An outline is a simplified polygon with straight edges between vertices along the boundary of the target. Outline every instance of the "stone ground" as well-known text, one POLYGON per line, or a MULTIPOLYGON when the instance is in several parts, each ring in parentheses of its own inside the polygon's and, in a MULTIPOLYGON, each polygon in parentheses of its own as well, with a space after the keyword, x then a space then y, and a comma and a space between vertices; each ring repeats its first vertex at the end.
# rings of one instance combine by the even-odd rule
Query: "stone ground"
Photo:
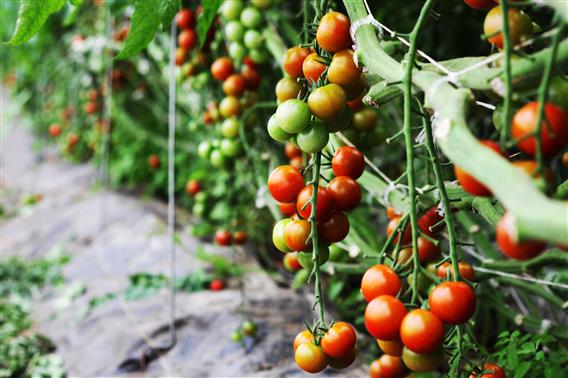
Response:
MULTIPOLYGON (((168 273, 168 254, 164 204, 153 200, 142 199, 113 190, 106 195, 107 221, 104 228, 100 228, 102 192, 93 189, 97 171, 91 165, 66 163, 48 150, 34 148, 34 138, 19 119, 6 116, 13 104, 2 93, 2 134, 0 160, 0 189, 3 207, 14 214, 1 220, 1 257, 16 255, 26 258, 37 258, 45 255, 60 244, 72 260, 62 269, 70 289, 84 286, 86 292, 68 304, 62 301, 60 292, 49 290, 36 301, 32 315, 37 322, 39 332, 53 339, 71 377, 117 376, 236 377, 290 377, 307 376, 295 366, 291 344, 294 336, 303 326, 303 319, 311 319, 310 296, 279 286, 242 252, 240 259, 252 269, 245 275, 246 311, 259 325, 259 340, 245 349, 228 338, 244 319, 239 311, 240 299, 239 289, 231 288, 218 292, 178 293, 176 320, 178 341, 175 347, 155 358, 148 358, 148 343, 161 346, 168 341, 168 290, 138 301, 112 300, 99 306, 85 319, 80 316, 91 297, 122 290, 128 286, 128 276, 135 272, 168 273), (45 199, 24 211, 19 211, 21 197, 40 192, 45 199)), ((181 276, 204 264, 191 254, 201 245, 210 252, 228 255, 231 251, 212 246, 181 232, 181 244, 177 252, 177 275, 181 276)), ((366 368, 359 366, 339 373, 328 369, 322 376, 367 377, 366 368)))

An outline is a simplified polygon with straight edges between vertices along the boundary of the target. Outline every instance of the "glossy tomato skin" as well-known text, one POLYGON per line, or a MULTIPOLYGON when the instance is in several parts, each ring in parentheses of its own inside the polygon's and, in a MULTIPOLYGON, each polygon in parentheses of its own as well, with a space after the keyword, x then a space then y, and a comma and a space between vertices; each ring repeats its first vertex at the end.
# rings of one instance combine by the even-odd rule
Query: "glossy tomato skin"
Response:
POLYGON ((297 47, 292 47, 287 50, 284 56, 284 62, 283 66, 285 71, 290 77, 295 78, 303 77, 303 73, 302 66, 305 59, 309 54, 309 50, 307 48, 297 47))
POLYGON ((430 311, 440 318, 444 323, 455 325, 467 322, 473 315, 475 311, 477 302, 475 293, 471 286, 461 281, 449 281, 439 284, 430 294, 429 299, 430 311))
POLYGON ((302 70, 305 78, 311 83, 317 83, 324 71, 325 71, 326 67, 322 62, 322 58, 316 54, 318 53, 313 52, 308 55, 303 62, 302 66, 302 70))
POLYGON ((230 232, 226 230, 217 230, 215 234, 215 242, 219 245, 223 246, 227 246, 231 245, 232 241, 232 236, 230 232))
POLYGON ((442 221, 443 217, 439 213, 438 206, 434 206, 429 209, 426 213, 421 216, 418 221, 418 225, 421 231, 427 235, 431 237, 435 237, 438 232, 438 229, 432 231, 430 228, 442 221))
MULTIPOLYGON (((319 186, 317 192, 316 221, 324 221, 330 218, 333 203, 332 198, 325 188, 319 186)), ((306 185, 298 194, 296 204, 296 209, 298 213, 302 218, 307 219, 311 216, 312 206, 310 202, 312 198, 313 190, 313 185, 306 185)))
POLYGON ((279 203, 279 208, 282 214, 287 217, 290 217, 296 214, 296 207, 295 203, 279 203))
POLYGON ((495 7, 496 2, 493 0, 464 0, 465 4, 474 9, 483 10, 490 9, 494 7, 495 7))
MULTIPOLYGON (((544 157, 549 157, 560 151, 568 142, 568 116, 564 110, 554 104, 546 103, 544 107, 543 121, 540 129, 542 152, 544 157)), ((517 140, 517 147, 526 153, 532 156, 536 156, 536 138, 528 135, 536 132, 538 116, 538 102, 532 102, 525 105, 515 113, 513 120, 511 132, 514 139, 517 140)))
MULTIPOLYGON (((531 19, 522 11, 518 8, 511 7, 508 11, 509 29, 510 40, 513 46, 517 45, 523 37, 531 35, 534 31, 531 19)), ((500 6, 496 6, 488 12, 484 21, 484 34, 488 37, 488 41, 499 48, 503 48, 504 44, 503 40, 502 25, 502 9, 500 6)))
POLYGON ((234 96, 227 96, 221 100, 219 107, 219 112, 224 118, 228 118, 240 114, 241 110, 241 106, 239 100, 234 96))
POLYGON ((355 361, 356 355, 356 348, 353 348, 353 349, 343 356, 338 358, 330 358, 328 361, 329 367, 333 368, 334 369, 344 369, 348 367, 355 361))
POLYGON ((377 339, 377 343, 379 347, 384 353, 392 356, 399 357, 402 355, 403 348, 404 346, 400 340, 401 339, 389 340, 391 341, 377 339))
POLYGON ((313 336, 310 332, 309 330, 304 330, 296 335, 296 336, 293 343, 294 350, 296 350, 297 349, 299 345, 306 343, 314 343, 315 341, 313 336))
POLYGON ((288 99, 279 105, 276 111, 276 117, 282 130, 288 133, 297 133, 301 132, 309 127, 311 114, 308 105, 304 102, 298 99, 288 99))
POLYGON ((327 358, 325 354, 321 349, 321 348, 312 343, 304 343, 299 345, 295 352, 295 360, 298 366, 307 372, 312 373, 317 373, 323 370, 327 365, 327 358))
POLYGON ((223 89, 224 93, 228 96, 242 96, 246 88, 246 84, 244 79, 241 75, 237 74, 231 74, 223 83, 223 89))
POLYGON ((389 295, 382 295, 375 298, 367 305, 364 316, 365 320, 365 325, 369 333, 374 337, 383 340, 393 340, 398 339, 400 327, 403 319, 406 315, 407 311, 403 303, 398 299, 389 295))
POLYGON ((312 114, 318 118, 325 121, 334 119, 342 114, 346 107, 346 92, 338 85, 333 83, 314 89, 308 97, 308 107, 312 114))
POLYGON ((292 253, 287 253, 284 255, 283 262, 284 267, 288 270, 292 272, 294 272, 298 271, 302 269, 302 267, 299 263, 296 252, 290 252, 292 253))
POLYGON ((328 330, 321 340, 321 346, 324 352, 329 356, 336 358, 340 358, 346 356, 355 347, 357 339, 356 333, 351 325, 345 322, 337 322, 328 330))
MULTIPOLYGON (((390 237, 394 231, 398 228, 401 221, 401 217, 393 219, 388 223, 386 233, 387 237, 390 237)), ((410 243, 412 239, 411 229, 408 222, 402 234, 401 245, 405 245, 410 243)), ((397 244, 399 236, 399 231, 397 231, 397 235, 394 237, 393 242, 397 244)))
MULTIPOLYGON (((334 54, 327 73, 327 77, 330 82, 337 84, 343 87, 347 87, 351 86, 358 81, 363 70, 355 64, 353 50, 349 49, 345 49, 337 52, 334 54)), ((354 97, 357 97, 360 92, 359 90, 354 97)))
MULTIPOLYGON (((458 269, 460 277, 470 281, 474 282, 476 277, 474 268, 470 264, 466 262, 461 262, 461 260, 458 264, 458 269)), ((449 279, 451 280, 453 276, 453 270, 452 266, 450 262, 445 262, 439 266, 436 272, 437 276, 442 279, 446 280, 449 270, 449 279)))
POLYGON ((229 57, 221 57, 216 59, 211 66, 211 73, 214 78, 220 81, 223 81, 229 77, 230 75, 234 73, 234 65, 229 57))
POLYGON ((375 360, 371 363, 369 372, 370 378, 401 378, 405 376, 407 372, 407 369, 400 357, 397 357, 385 354, 379 358, 375 360))
POLYGON ((348 48, 352 43, 349 31, 350 27, 350 22, 347 16, 338 12, 329 12, 321 18, 320 22, 317 29, 316 36, 317 41, 320 47, 330 52, 336 52, 348 48))
POLYGON ((363 173, 365 166, 364 156, 357 148, 349 146, 340 146, 332 159, 332 168, 335 176, 348 176, 354 179, 359 178, 363 173))
POLYGON ((291 250, 287 245, 285 241, 285 229, 288 224, 293 221, 292 219, 286 218, 281 220, 274 226, 272 234, 272 240, 275 247, 280 251, 284 253, 292 252, 291 250))
POLYGON ((284 77, 276 84, 275 91, 276 95, 279 102, 283 102, 290 99, 296 99, 299 93, 301 92, 302 88, 301 84, 296 81, 296 79, 289 77, 284 77))
POLYGON ((391 220, 395 218, 399 218, 402 216, 402 212, 392 207, 388 207, 386 211, 387 218, 391 220))
POLYGON ((504 215, 496 226, 496 241, 502 252, 508 257, 519 260, 526 260, 537 256, 545 249, 546 243, 538 241, 529 241, 519 242, 514 240, 512 234, 514 226, 512 217, 508 214, 504 215))
POLYGON ((401 340, 405 346, 416 353, 426 354, 435 352, 442 344, 444 337, 444 330, 442 322, 436 315, 429 311, 422 309, 416 309, 409 312, 404 318, 400 327, 400 336, 401 340))
POLYGON ((177 24, 180 29, 189 29, 195 26, 195 15, 194 13, 191 9, 185 8, 178 12, 176 19, 177 24))
MULTIPOLYGON (((491 196, 492 194, 490 190, 458 166, 456 165, 454 168, 454 172, 457 179, 462 187, 466 192, 475 196, 491 196)), ((488 140, 483 140, 479 142, 489 148, 502 155, 502 152, 498 144, 492 141, 488 140)))
POLYGON ((191 29, 186 29, 181 32, 178 37, 178 45, 183 48, 189 50, 193 49, 196 46, 197 42, 197 34, 191 29))
POLYGON ((334 205, 337 210, 348 211, 355 209, 361 201, 361 190, 359 185, 355 180, 348 176, 337 176, 329 182, 326 188, 332 199, 334 205))
POLYGON ((305 164, 303 156, 297 156, 290 159, 290 165, 298 169, 303 169, 305 166, 305 164))
POLYGON ((296 201, 298 195, 305 185, 303 176, 301 174, 297 169, 289 165, 285 165, 278 167, 272 171, 268 179, 268 188, 273 198, 277 201, 283 203, 290 203, 296 201))
POLYGON ((444 353, 442 348, 437 348, 434 352, 426 354, 421 354, 414 352, 408 348, 404 346, 402 354, 402 359, 405 365, 411 370, 415 372, 426 372, 431 371, 439 367, 444 361, 444 353))
POLYGON ((193 196, 194 195, 201 191, 201 185, 199 181, 195 180, 191 180, 186 183, 186 191, 188 194, 193 196))
POLYGON ((440 244, 436 244, 429 240, 421 236, 417 240, 418 246, 418 250, 419 258, 420 262, 426 262, 435 260, 439 258, 441 254, 440 244))
POLYGON ((181 66, 184 62, 187 56, 187 50, 183 48, 179 47, 176 50, 175 62, 177 66, 181 66))
POLYGON ((400 290, 402 286, 400 279, 394 270, 389 266, 382 264, 378 264, 369 268, 362 277, 361 288, 362 293, 366 301, 368 302, 382 295, 396 296, 400 290))
POLYGON ((312 122, 308 128, 297 134, 296 138, 298 146, 306 153, 315 153, 319 152, 328 144, 329 140, 329 133, 325 125, 320 121, 312 122))
POLYGON ((287 223, 284 229, 284 241, 286 245, 290 250, 297 251, 307 251, 311 249, 311 240, 310 238, 311 226, 309 222, 305 220, 292 220, 291 222, 287 223))
MULTIPOLYGON (((492 372, 488 373, 481 374, 480 378, 506 378, 506 376, 505 372, 497 363, 486 362, 481 369, 483 371, 490 371, 492 372)), ((469 378, 476 378, 477 374, 473 371, 469 378)))
POLYGON ((234 241, 237 245, 241 245, 245 244, 248 238, 248 236, 246 232, 244 231, 238 231, 234 233, 233 238, 234 241))
POLYGON ((342 240, 348 235, 350 227, 350 223, 347 217, 344 213, 340 212, 333 212, 329 219, 327 221, 318 223, 318 230, 319 234, 323 240, 327 243, 334 243, 338 242, 342 240))

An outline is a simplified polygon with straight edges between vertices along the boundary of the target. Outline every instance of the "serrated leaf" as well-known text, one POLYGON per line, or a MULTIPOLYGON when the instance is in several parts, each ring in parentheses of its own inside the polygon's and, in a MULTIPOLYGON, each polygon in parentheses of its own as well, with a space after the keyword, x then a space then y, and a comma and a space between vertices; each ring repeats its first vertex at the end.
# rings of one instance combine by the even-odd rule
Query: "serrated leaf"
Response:
POLYGON ((177 12, 181 7, 181 0, 160 0, 160 12, 161 16, 162 30, 166 30, 172 21, 177 12))
POLYGON ((202 7, 203 11, 201 15, 197 21, 197 29, 200 47, 202 47, 207 37, 207 34, 222 2, 222 0, 210 0, 202 3, 202 7))
POLYGON ((124 59, 133 56, 142 50, 152 41, 160 26, 161 20, 159 7, 156 7, 154 2, 145 0, 135 0, 134 11, 132 17, 131 28, 122 51, 115 57, 118 59, 124 59))
POLYGON ((46 0, 42 1, 32 0, 21 0, 18 13, 18 17, 15 30, 12 36, 8 42, 11 45, 18 45, 27 41, 33 37, 41 28, 51 14, 61 9, 65 3, 65 0, 46 0))

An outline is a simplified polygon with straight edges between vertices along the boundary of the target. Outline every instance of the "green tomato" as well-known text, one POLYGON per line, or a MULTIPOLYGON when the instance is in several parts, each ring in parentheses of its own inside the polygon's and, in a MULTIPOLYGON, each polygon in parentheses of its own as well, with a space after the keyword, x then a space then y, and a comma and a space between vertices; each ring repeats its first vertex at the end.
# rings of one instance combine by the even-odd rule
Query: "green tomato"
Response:
POLYGON ((233 331, 230 336, 232 341, 237 342, 241 342, 243 340, 243 336, 241 332, 237 331, 233 331))
POLYGON ((238 136, 240 127, 240 123, 235 117, 231 117, 224 120, 221 127, 221 134, 226 138, 234 138, 238 136))
POLYGON ((324 123, 329 133, 334 133, 343 130, 347 128, 351 122, 353 118, 353 113, 349 107, 346 107, 342 114, 338 117, 334 119, 327 121, 324 123))
POLYGON ((252 7, 247 7, 241 12, 240 19, 243 25, 247 28, 251 29, 256 28, 261 25, 262 21, 262 15, 260 11, 256 8, 252 7))
MULTIPOLYGON (((298 252, 298 261, 303 268, 309 271, 311 271, 313 267, 312 252, 298 252)), ((318 252, 318 259, 319 265, 325 264, 329 259, 329 250, 328 246, 323 245, 319 245, 318 252)))
POLYGON ((197 204, 198 203, 205 203, 206 199, 207 201, 207 196, 206 192, 202 190, 196 194, 194 198, 197 204))
POLYGON ((294 277, 293 284, 293 288, 299 288, 303 286, 307 283, 310 273, 306 269, 302 269, 298 271, 297 271, 294 277))
POLYGON ((245 30, 244 26, 238 21, 231 21, 226 24, 224 31, 226 37, 228 41, 233 42, 238 42, 242 41, 245 30))
POLYGON ((249 55, 252 60, 257 63, 265 63, 269 60, 269 55, 267 51, 263 48, 256 48, 250 50, 249 55))
POLYGON ((244 334, 248 336, 252 336, 256 333, 257 329, 257 328, 256 324, 252 321, 250 320, 248 320, 244 322, 241 327, 244 334))
POLYGON ((242 61, 243 59, 247 54, 247 50, 244 46, 237 42, 232 42, 229 46, 228 50, 229 54, 230 57, 237 61, 242 61))
POLYGON ((341 248, 336 244, 333 244, 329 246, 330 254, 329 260, 332 261, 336 262, 341 261, 348 255, 347 251, 346 251, 341 248))
POLYGON ((272 1, 270 0, 251 0, 252 5, 253 5, 257 8, 262 9, 266 9, 271 7, 272 5, 272 1))
POLYGON ((555 76, 551 81, 549 91, 549 96, 548 101, 562 108, 566 112, 568 113, 568 81, 564 78, 560 76, 555 76))
POLYGON ((244 35, 244 43, 247 48, 251 49, 255 49, 260 47, 262 43, 262 37, 260 33, 256 30, 252 29, 246 31, 244 35))
POLYGON ((284 239, 284 230, 286 226, 291 220, 290 218, 286 218, 281 220, 274 226, 272 236, 273 243, 276 248, 280 251, 286 253, 292 250, 285 244, 284 239))
POLYGON ((196 202, 192 207, 192 212, 195 216, 202 217, 203 217, 206 211, 206 206, 204 203, 196 202))
POLYGON ((198 151, 198 156, 203 159, 208 159, 211 151, 212 147, 211 143, 207 141, 202 141, 198 146, 197 153, 198 151))
POLYGON ((406 347, 404 347, 402 353, 402 359, 405 365, 410 369, 415 372, 425 372, 433 370, 440 366, 444 360, 444 353, 442 348, 441 348, 434 352, 429 354, 419 354, 414 352, 406 347))
POLYGON ((311 127, 297 134, 297 141, 299 146, 304 152, 311 153, 315 153, 321 151, 327 144, 329 140, 329 134, 327 129, 322 122, 317 122, 312 123, 311 127))
POLYGON ((223 139, 220 144, 220 150, 222 154, 226 157, 235 157, 239 154, 241 150, 239 141, 235 139, 223 139))
MULTIPOLYGON (((418 275, 417 284, 417 288, 420 293, 427 293, 428 290, 432 282, 428 276, 422 272, 419 272, 418 275)), ((413 274, 409 274, 407 278, 407 283, 410 287, 412 286, 414 281, 414 277, 413 274)))
POLYGON ((210 160, 211 164, 215 167, 222 167, 226 162, 226 160, 224 156, 219 149, 213 149, 210 155, 210 160))
POLYGON ((228 1, 225 1, 222 6, 221 9, 221 15, 227 20, 234 20, 238 19, 240 15, 243 8, 243 5, 241 0, 232 0, 228 1))
POLYGON ((273 139, 277 141, 284 142, 291 138, 292 136, 293 135, 282 130, 276 117, 276 113, 272 115, 268 122, 267 129, 269 134, 273 139))
POLYGON ((283 131, 290 133, 298 133, 308 128, 311 114, 307 104, 299 99, 289 99, 279 105, 276 111, 276 115, 279 125, 283 131))

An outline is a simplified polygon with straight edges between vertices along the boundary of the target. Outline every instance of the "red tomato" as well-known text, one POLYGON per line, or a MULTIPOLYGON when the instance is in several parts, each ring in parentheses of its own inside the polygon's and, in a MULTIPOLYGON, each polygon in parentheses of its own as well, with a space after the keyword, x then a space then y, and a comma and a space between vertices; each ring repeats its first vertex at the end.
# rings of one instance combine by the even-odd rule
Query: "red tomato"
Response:
POLYGON ((330 358, 328 362, 330 367, 334 369, 344 369, 348 367, 355 361, 356 355, 356 348, 354 348, 342 357, 338 358, 330 358))
POLYGON ((48 129, 49 133, 52 137, 57 137, 61 134, 62 130, 61 126, 58 124, 51 124, 48 129))
POLYGON ((234 233, 233 237, 234 241, 237 245, 241 245, 245 244, 248 238, 248 236, 246 232, 244 231, 238 231, 234 233))
POLYGON ((312 343, 302 343, 295 351, 295 360, 298 366, 307 372, 312 373, 317 373, 323 370, 327 365, 327 358, 325 354, 321 349, 321 348, 312 343))
MULTIPOLYGON (((469 263, 460 261, 458 264, 458 268, 460 277, 473 282, 475 281, 475 272, 473 267, 469 263)), ((453 276, 453 270, 452 266, 450 262, 445 262, 439 266, 436 273, 439 278, 443 279, 447 279, 447 272, 450 271, 450 280, 453 276)))
POLYGON ((325 70, 327 66, 322 63, 322 58, 316 54, 318 53, 313 52, 308 55, 303 62, 302 67, 303 74, 307 80, 311 83, 316 83, 325 70))
POLYGON ((323 240, 327 243, 333 243, 338 242, 342 240, 348 235, 350 227, 349 221, 347 217, 344 213, 340 212, 333 212, 329 219, 327 221, 318 223, 318 230, 319 234, 323 240))
POLYGON ((232 241, 232 236, 230 232, 226 230, 217 230, 215 234, 215 242, 219 245, 223 246, 227 246, 231 245, 232 241))
MULTIPOLYGON (((541 138, 541 144, 543 156, 549 157, 555 154, 563 148, 568 142, 568 115, 561 108, 547 102, 544 106, 543 119, 540 132, 541 138)), ((534 135, 537 129, 538 107, 538 102, 532 102, 525 105, 517 111, 513 119, 511 132, 513 137, 517 142, 517 147, 524 152, 532 156, 536 156, 536 139, 534 135)))
POLYGON ((401 282, 395 271, 389 266, 382 264, 378 264, 369 268, 362 277, 361 288, 362 293, 366 301, 369 302, 375 298, 384 295, 396 296, 402 287, 401 282))
POLYGON ((219 291, 224 289, 225 287, 224 281, 220 279, 215 279, 210 282, 210 286, 209 287, 211 291, 219 291))
MULTIPOLYGON (((324 221, 330 218, 333 203, 332 198, 325 188, 319 186, 317 192, 316 221, 324 221)), ((296 202, 296 209, 298 213, 302 218, 306 219, 311 216, 312 207, 311 203, 313 192, 313 185, 307 185, 298 194, 296 202)))
POLYGON ((432 231, 430 228, 439 223, 444 219, 438 212, 438 206, 434 206, 428 210, 425 214, 420 217, 418 221, 418 225, 421 231, 425 234, 431 237, 435 237, 439 229, 432 231))
POLYGON ((310 240, 311 226, 308 221, 301 219, 303 220, 292 220, 285 226, 284 231, 284 242, 291 250, 296 251, 307 251, 311 249, 311 238, 310 240))
POLYGON ((359 185, 355 180, 348 176, 337 176, 329 182, 326 188, 327 191, 331 197, 334 205, 337 210, 348 211, 355 209, 358 205, 361 199, 361 190, 359 185))
POLYGON ((384 353, 392 356, 399 357, 402 355, 403 348, 404 346, 400 340, 401 339, 389 340, 391 341, 377 339, 377 343, 379 347, 384 353))
POLYGON ((321 340, 321 346, 324 352, 329 356, 336 358, 340 358, 346 356, 355 347, 357 339, 356 334, 352 326, 345 322, 337 322, 328 330, 321 340))
POLYGON ((316 36, 317 41, 320 47, 330 52, 334 52, 348 48, 352 43, 349 31, 350 31, 350 22, 348 17, 341 13, 337 12, 329 12, 321 18, 320 22, 317 29, 316 36))
POLYGON ((193 196, 194 195, 201 191, 201 185, 199 181, 195 180, 191 180, 186 183, 186 191, 188 194, 193 196))
MULTIPOLYGON (((473 177, 456 165, 454 168, 454 172, 457 179, 465 191, 475 196, 491 196, 492 194, 490 190, 478 181, 473 177)), ((492 141, 488 140, 483 140, 479 142, 489 148, 502 155, 502 152, 498 144, 492 141)))
POLYGON ((448 281, 440 284, 430 293, 429 300, 429 304, 431 312, 440 318, 443 322, 455 325, 467 322, 474 314, 477 302, 476 296, 473 289, 466 283, 459 281, 448 281))
POLYGON ((444 330, 442 322, 436 315, 429 311, 422 309, 416 309, 409 312, 404 318, 400 326, 400 336, 401 340, 405 346, 416 353, 426 354, 435 352, 442 344, 444 337, 444 330))
POLYGON ((314 343, 315 341, 313 336, 310 332, 309 330, 304 330, 296 335, 293 345, 295 351, 297 349, 299 345, 306 343, 314 343))
POLYGON ((224 93, 228 96, 241 96, 244 92, 246 88, 246 84, 245 80, 241 75, 237 74, 231 74, 223 83, 223 89, 224 93))
POLYGON ((182 48, 189 50, 193 49, 197 44, 197 34, 191 29, 186 29, 181 32, 178 37, 178 45, 182 48))
POLYGON ((336 151, 334 156, 332 159, 332 168, 335 176, 348 176, 354 179, 359 178, 363 173, 365 166, 364 156, 357 148, 349 146, 342 146, 336 151))
POLYGON ((476 9, 484 10, 493 8, 495 5, 495 1, 493 0, 464 0, 465 3, 470 7, 476 9))
POLYGON ((148 163, 151 168, 156 169, 160 167, 160 159, 157 155, 153 154, 151 155, 150 155, 148 159, 148 163))
POLYGON ((298 260, 297 253, 295 252, 290 252, 292 253, 287 253, 284 255, 283 262, 284 267, 288 270, 294 272, 301 270, 302 268, 298 260))
MULTIPOLYGON (((482 366, 482 371, 492 371, 489 373, 485 373, 480 376, 480 378, 506 378, 506 375, 504 371, 499 365, 494 363, 487 362, 482 366)), ((475 372, 471 372, 470 378, 476 378, 477 376, 475 372)))
POLYGON ((403 303, 398 299, 393 296, 387 295, 381 295, 368 303, 364 314, 366 330, 374 337, 383 340, 394 340, 398 338, 401 324, 403 319, 407 313, 407 311, 403 303))
POLYGON ((247 65, 245 65, 241 71, 241 75, 244 80, 246 89, 251 90, 253 90, 259 87, 261 82, 261 77, 257 70, 247 65))
POLYGON ((374 360, 371 364, 369 373, 371 378, 401 378, 406 376, 407 369, 400 357, 397 357, 385 354, 378 359, 374 360))
POLYGON ((277 201, 283 203, 288 203, 295 202, 300 192, 305 186, 303 177, 297 169, 289 165, 284 165, 279 167, 278 167, 272 171, 268 179, 268 187, 273 198, 277 201))
POLYGON ((296 207, 295 203, 291 202, 293 203, 279 203, 279 207, 282 214, 287 217, 290 217, 296 214, 296 207))
POLYGON ((85 113, 89 114, 93 114, 94 113, 98 110, 98 106, 96 102, 88 102, 84 105, 83 110, 84 108, 85 113))
POLYGON ((437 245, 425 238, 420 236, 417 240, 418 246, 418 250, 419 258, 420 262, 426 262, 438 259, 441 253, 440 244, 437 245))
MULTIPOLYGON (((330 82, 337 84, 343 87, 349 87, 358 82, 362 72, 362 68, 356 66, 354 59, 354 53, 350 48, 336 52, 333 57, 328 69, 327 77, 330 82)), ((357 97, 362 89, 358 89, 353 97, 357 97)), ((365 83, 363 83, 364 88, 365 83)))
POLYGON ((176 65, 179 66, 183 64, 184 63, 187 56, 187 50, 183 48, 179 47, 176 50, 176 54, 175 59, 176 65))
POLYGON ((302 66, 305 59, 309 54, 309 50, 305 48, 299 47, 292 47, 287 50, 284 56, 284 61, 283 66, 286 73, 293 78, 298 78, 303 76, 302 66))
POLYGON ((546 243, 539 241, 531 241, 519 242, 513 239, 514 229, 513 218, 509 214, 505 214, 498 223, 496 229, 496 241, 502 252, 508 257, 519 260, 526 260, 537 256, 545 249, 546 243))
POLYGON ((288 141, 285 145, 285 154, 288 159, 291 159, 295 157, 302 156, 302 151, 298 147, 293 144, 289 142, 288 141))
POLYGON ((211 73, 214 78, 220 81, 226 80, 234 71, 234 67, 232 62, 229 57, 220 57, 213 62, 211 66, 211 73))
POLYGON ((191 9, 185 8, 178 12, 176 20, 178 26, 182 29, 189 29, 195 26, 195 15, 194 13, 191 9))
MULTIPOLYGON (((397 228, 401 220, 401 218, 394 218, 388 223, 386 233, 387 237, 391 236, 392 234, 397 228)), ((402 239, 401 244, 404 245, 409 244, 412 239, 411 229, 409 224, 407 222, 407 224, 403 233, 402 234, 402 239)), ((398 235, 394 237, 393 242, 397 244, 399 236, 398 235)))
POLYGON ((387 217, 391 220, 393 220, 395 218, 400 218, 402 214, 402 212, 392 207, 388 207, 386 211, 387 217))

